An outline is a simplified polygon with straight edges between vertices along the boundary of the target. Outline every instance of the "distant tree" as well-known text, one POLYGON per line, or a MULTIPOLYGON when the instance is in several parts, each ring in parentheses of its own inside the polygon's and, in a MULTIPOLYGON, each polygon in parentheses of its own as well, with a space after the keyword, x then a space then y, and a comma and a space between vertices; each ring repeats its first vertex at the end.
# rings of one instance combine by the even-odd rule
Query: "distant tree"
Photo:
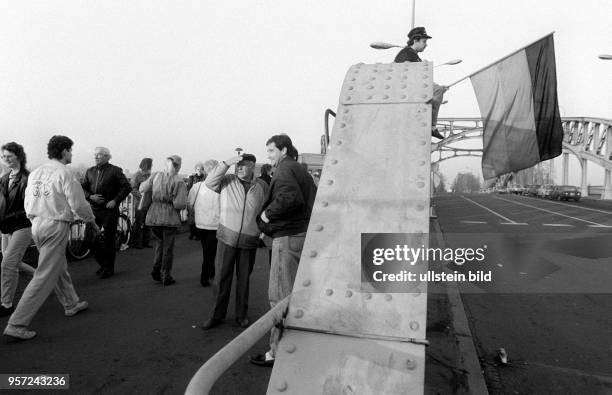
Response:
POLYGON ((458 173, 453 183, 452 188, 453 193, 474 193, 479 191, 481 184, 479 178, 472 173, 467 172, 463 173, 458 173))

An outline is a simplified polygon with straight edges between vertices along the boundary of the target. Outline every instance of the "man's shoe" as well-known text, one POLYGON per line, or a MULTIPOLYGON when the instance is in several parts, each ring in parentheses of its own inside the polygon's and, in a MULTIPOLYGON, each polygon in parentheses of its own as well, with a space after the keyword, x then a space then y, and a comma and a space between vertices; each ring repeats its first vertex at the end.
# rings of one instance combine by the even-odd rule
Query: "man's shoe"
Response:
POLYGON ((112 277, 114 274, 114 272, 110 271, 105 271, 101 274, 100 278, 102 279, 106 279, 112 277))
POLYGON ((27 340, 31 339, 36 336, 36 332, 29 330, 25 327, 18 326, 14 326, 9 324, 6 327, 3 333, 5 336, 9 336, 23 340, 27 340))
POLYGON ((14 307, 12 306, 7 308, 3 306, 0 305, 0 317, 3 317, 12 314, 14 311, 14 307))
POLYGON ((167 286, 175 284, 176 282, 173 278, 169 277, 165 279, 164 279, 162 284, 165 286, 167 286))
POLYGON ((274 363, 274 359, 272 358, 268 358, 268 353, 264 354, 260 354, 253 356, 250 357, 250 362, 258 366, 267 367, 273 367, 274 363))
POLYGON ((201 327, 202 330, 208 330, 218 326, 222 324, 223 322, 222 320, 211 318, 202 324, 201 327))
POLYGON ((79 301, 74 307, 67 309, 65 309, 65 316, 69 316, 68 317, 76 315, 79 312, 87 309, 88 307, 88 302, 86 301, 79 301))
POLYGON ((162 280, 161 275, 159 272, 152 271, 154 272, 151 272, 151 275, 154 281, 159 282, 163 281, 162 280))
POLYGON ((104 271, 104 268, 100 268, 96 271, 96 275, 102 275, 104 271))
POLYGON ((236 323, 239 327, 243 328, 247 328, 250 324, 250 323, 249 319, 245 317, 246 318, 240 319, 236 319, 236 323))
POLYGON ((202 287, 208 287, 212 284, 207 280, 201 280, 201 282, 200 282, 202 287))
POLYGON ((432 137, 435 137, 439 139, 444 139, 444 136, 439 132, 437 128, 433 128, 431 133, 432 137))

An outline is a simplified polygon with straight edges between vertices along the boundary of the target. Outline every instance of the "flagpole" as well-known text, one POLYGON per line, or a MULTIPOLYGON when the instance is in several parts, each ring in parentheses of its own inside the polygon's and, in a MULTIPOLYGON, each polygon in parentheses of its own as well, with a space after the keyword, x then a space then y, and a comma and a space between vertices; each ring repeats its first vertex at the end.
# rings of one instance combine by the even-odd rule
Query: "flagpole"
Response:
POLYGON ((474 72, 446 86, 449 88, 457 84, 490 67, 495 64, 500 62, 512 56, 528 47, 549 36, 554 34, 556 32, 552 30, 552 32, 530 43, 511 53, 491 63, 486 66, 481 68, 474 72))

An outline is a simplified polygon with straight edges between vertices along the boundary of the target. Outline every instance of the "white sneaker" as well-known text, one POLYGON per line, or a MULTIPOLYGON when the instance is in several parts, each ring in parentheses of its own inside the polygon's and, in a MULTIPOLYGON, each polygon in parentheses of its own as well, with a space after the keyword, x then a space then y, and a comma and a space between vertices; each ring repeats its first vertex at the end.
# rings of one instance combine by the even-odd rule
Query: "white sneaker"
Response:
POLYGON ((29 330, 25 327, 19 326, 15 326, 8 324, 3 333, 5 336, 9 336, 23 340, 27 340, 31 339, 36 336, 36 332, 29 330))
POLYGON ((79 312, 84 310, 88 308, 88 302, 86 301, 79 301, 75 306, 69 309, 65 309, 65 316, 73 316, 77 314, 79 312))

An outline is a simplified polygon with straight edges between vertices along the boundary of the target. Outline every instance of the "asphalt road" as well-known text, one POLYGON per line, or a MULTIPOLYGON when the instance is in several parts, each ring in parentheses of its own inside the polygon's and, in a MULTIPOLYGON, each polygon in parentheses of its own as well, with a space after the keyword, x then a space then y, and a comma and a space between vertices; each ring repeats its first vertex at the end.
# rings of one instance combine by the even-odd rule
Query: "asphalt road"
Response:
POLYGON ((460 287, 464 303, 489 390, 493 393, 514 394, 566 393, 577 394, 611 394, 612 388, 612 202, 584 200, 578 203, 557 202, 520 196, 496 195, 439 196, 434 199, 435 207, 447 246, 454 248, 486 247, 485 261, 459 265, 445 264, 451 270, 466 274, 471 271, 491 272, 491 281, 465 282, 460 287), (509 357, 508 365, 501 365, 496 358, 498 348, 504 347, 509 357))
MULTIPOLYGON (((25 342, 3 337, 0 341, 0 373, 70 373, 70 391, 55 391, 60 394, 182 394, 192 376, 205 361, 240 333, 242 329, 233 324, 234 317, 233 290, 226 324, 205 332, 196 327, 207 318, 213 303, 212 287, 202 288, 199 283, 201 256, 200 243, 187 240, 187 233, 177 237, 173 274, 178 283, 167 288, 157 284, 150 278, 152 250, 128 250, 117 254, 117 275, 103 281, 95 275, 97 264, 90 258, 68 264, 77 293, 91 305, 89 309, 72 317, 65 317, 61 306, 53 295, 44 304, 30 326, 39 333, 35 339, 25 342)), ((426 371, 426 394, 466 393, 466 373, 460 364, 461 356, 454 337, 452 317, 444 283, 429 286, 427 335, 431 345, 427 348, 426 371)), ((213 389, 212 394, 262 394, 266 392, 271 369, 254 366, 248 362, 248 355, 266 351, 268 338, 264 337, 249 353, 235 363, 217 382, 213 389)), ((251 280, 249 316, 253 321, 268 311, 267 287, 269 271, 267 250, 259 249, 251 280)), ((28 280, 22 277, 16 301, 28 280)), ((8 317, 2 317, 0 322, 3 328, 8 317)))

